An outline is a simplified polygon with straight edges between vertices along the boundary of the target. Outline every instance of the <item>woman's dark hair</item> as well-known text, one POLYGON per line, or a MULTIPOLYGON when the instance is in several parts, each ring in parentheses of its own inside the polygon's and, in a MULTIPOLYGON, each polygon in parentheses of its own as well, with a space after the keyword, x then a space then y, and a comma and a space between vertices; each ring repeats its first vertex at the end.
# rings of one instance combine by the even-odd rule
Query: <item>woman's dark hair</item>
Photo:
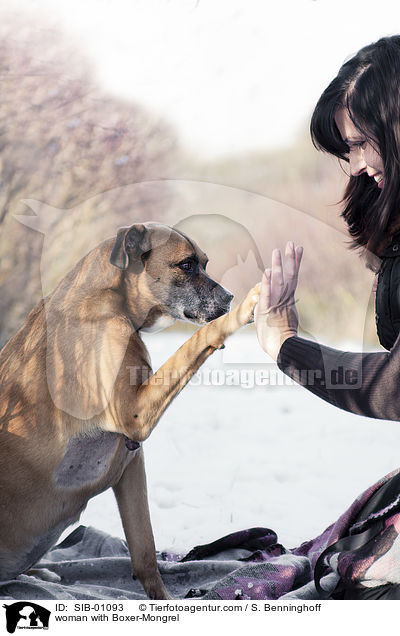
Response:
POLYGON ((350 117, 354 124, 379 152, 382 158, 385 183, 384 188, 380 190, 374 180, 365 173, 357 177, 350 176, 343 200, 345 207, 342 213, 353 239, 353 246, 365 246, 371 251, 378 254, 389 241, 394 230, 400 228, 400 36, 384 37, 377 42, 363 48, 340 68, 339 73, 320 97, 313 114, 310 127, 312 139, 315 147, 347 161, 348 148, 341 137, 334 118, 338 108, 346 108, 350 117))

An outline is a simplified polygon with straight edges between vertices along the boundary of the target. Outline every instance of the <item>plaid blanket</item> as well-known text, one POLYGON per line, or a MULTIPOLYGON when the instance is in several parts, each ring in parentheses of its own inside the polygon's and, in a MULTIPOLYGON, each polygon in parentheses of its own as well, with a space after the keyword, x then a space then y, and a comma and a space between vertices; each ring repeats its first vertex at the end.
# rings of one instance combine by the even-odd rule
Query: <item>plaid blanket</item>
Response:
MULTIPOLYGON (((186 556, 166 552, 158 554, 160 571, 171 594, 174 598, 233 599, 313 599, 330 598, 339 581, 346 586, 360 585, 368 589, 390 583, 400 583, 400 486, 400 469, 391 473, 361 494, 338 520, 317 537, 293 549, 286 549, 279 542, 275 531, 265 528, 253 528, 233 533, 206 545, 194 547, 186 556), (386 489, 387 493, 380 501, 381 507, 375 505, 376 497, 386 489)), ((36 567, 49 570, 60 578, 58 582, 43 581, 33 576, 21 575, 11 581, 0 582, 0 598, 5 599, 144 599, 144 593, 138 581, 132 581, 129 553, 125 542, 88 527, 80 526, 64 541, 49 552, 36 567)))

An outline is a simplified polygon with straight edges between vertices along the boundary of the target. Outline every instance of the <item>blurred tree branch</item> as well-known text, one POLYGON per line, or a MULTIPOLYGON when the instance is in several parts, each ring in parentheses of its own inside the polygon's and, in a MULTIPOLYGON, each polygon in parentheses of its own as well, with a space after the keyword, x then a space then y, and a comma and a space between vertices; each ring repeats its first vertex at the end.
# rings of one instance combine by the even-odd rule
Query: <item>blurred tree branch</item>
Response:
MULTIPOLYGON (((43 235, 33 233, 14 219, 13 214, 28 213, 20 201, 24 199, 37 199, 55 207, 71 209, 96 194, 128 184, 164 177, 166 168, 173 161, 177 151, 174 135, 163 122, 153 120, 139 107, 102 95, 91 78, 89 66, 66 43, 57 30, 31 23, 26 15, 24 19, 0 11, 0 263, 0 346, 16 330, 28 311, 40 298, 41 291, 39 269, 43 235)), ((123 216, 134 202, 121 196, 114 214, 123 216)), ((153 213, 146 201, 140 200, 144 218, 151 219, 153 213)), ((47 231, 51 233, 60 220, 56 215, 53 221, 49 220, 47 231)), ((87 222, 96 217, 97 211, 93 208, 88 214, 87 222)), ((71 252, 71 266, 77 258, 71 252)))

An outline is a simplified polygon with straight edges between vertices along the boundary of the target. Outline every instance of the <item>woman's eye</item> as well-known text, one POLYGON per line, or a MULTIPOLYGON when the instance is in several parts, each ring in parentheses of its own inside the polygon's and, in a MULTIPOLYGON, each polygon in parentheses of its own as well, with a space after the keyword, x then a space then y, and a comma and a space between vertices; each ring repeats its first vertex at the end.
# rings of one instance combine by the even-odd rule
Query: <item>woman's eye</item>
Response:
POLYGON ((353 149, 360 149, 364 150, 366 146, 367 142, 366 140, 361 140, 357 142, 354 142, 350 145, 347 146, 347 151, 348 155, 353 149))

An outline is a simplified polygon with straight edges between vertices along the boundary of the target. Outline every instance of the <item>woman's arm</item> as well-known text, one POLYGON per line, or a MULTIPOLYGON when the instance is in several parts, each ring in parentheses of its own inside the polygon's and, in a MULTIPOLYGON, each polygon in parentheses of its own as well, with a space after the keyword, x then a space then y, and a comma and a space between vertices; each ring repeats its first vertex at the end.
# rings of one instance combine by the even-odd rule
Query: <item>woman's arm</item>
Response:
POLYGON ((285 341, 279 353, 277 362, 280 369, 312 392, 333 405, 356 414, 381 419, 400 420, 400 342, 389 352, 363 353, 353 353, 340 351, 297 337, 293 337, 285 341))
POLYGON ((298 318, 294 298, 301 258, 301 250, 288 243, 285 254, 285 271, 283 267, 279 251, 274 250, 271 270, 266 270, 263 279, 260 298, 255 314, 255 320, 259 341, 264 350, 276 360, 280 369, 296 381, 321 398, 338 407, 360 415, 383 419, 400 420, 400 337, 390 352, 362 353, 352 353, 336 350, 302 338, 297 336, 298 318))

